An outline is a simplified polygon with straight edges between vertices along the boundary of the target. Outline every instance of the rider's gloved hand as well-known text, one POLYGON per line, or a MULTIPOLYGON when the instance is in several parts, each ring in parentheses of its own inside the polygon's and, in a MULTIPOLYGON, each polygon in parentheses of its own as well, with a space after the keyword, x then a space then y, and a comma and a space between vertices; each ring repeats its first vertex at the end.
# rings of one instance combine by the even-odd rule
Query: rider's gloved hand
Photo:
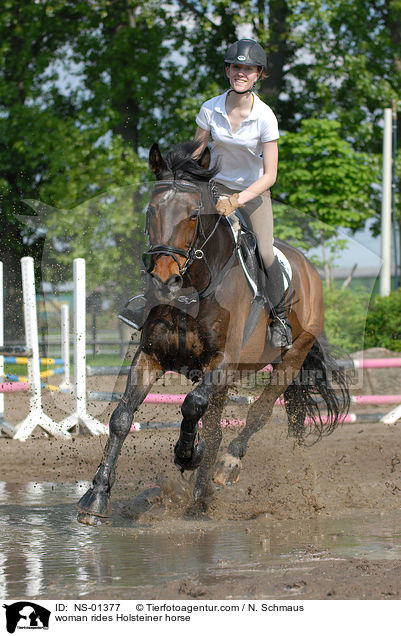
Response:
POLYGON ((228 197, 221 197, 216 204, 216 208, 219 213, 227 216, 234 212, 238 208, 243 206, 238 202, 239 193, 235 193, 228 197))

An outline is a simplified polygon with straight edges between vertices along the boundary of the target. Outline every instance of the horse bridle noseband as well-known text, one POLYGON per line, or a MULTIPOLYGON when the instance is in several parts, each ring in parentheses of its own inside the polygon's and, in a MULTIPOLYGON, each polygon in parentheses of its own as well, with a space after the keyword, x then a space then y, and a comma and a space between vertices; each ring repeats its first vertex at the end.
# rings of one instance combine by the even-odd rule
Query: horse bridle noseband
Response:
MULTIPOLYGON (((197 185, 185 180, 161 180, 155 182, 154 187, 159 187, 172 186, 174 190, 184 192, 198 192, 200 196, 198 207, 194 208, 194 215, 196 212, 196 225, 190 245, 187 250, 177 247, 164 244, 151 245, 150 249, 143 254, 143 258, 145 266, 145 271, 150 274, 153 269, 155 262, 160 256, 165 255, 171 256, 177 264, 181 277, 185 274, 190 266, 197 260, 204 260, 211 276, 211 269, 203 251, 204 247, 216 231, 222 217, 220 215, 211 233, 206 237, 202 222, 202 216, 204 209, 201 193, 201 188, 197 185), (182 267, 177 256, 183 256, 186 260, 182 267), (200 247, 196 247, 198 243, 203 237, 204 241, 200 247)), ((213 184, 209 184, 209 191, 214 197, 216 195, 213 184)), ((148 227, 147 232, 149 237, 148 227)))

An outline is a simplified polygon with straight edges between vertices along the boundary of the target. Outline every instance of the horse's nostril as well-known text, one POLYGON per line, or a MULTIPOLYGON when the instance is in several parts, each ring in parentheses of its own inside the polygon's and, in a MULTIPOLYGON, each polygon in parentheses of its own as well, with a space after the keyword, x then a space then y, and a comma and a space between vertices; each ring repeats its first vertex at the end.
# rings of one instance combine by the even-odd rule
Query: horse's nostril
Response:
POLYGON ((156 274, 150 273, 151 278, 154 286, 159 289, 163 286, 163 284, 159 277, 156 274))
POLYGON ((175 276, 171 276, 167 283, 170 290, 177 289, 182 287, 182 277, 179 275, 173 275, 175 276))

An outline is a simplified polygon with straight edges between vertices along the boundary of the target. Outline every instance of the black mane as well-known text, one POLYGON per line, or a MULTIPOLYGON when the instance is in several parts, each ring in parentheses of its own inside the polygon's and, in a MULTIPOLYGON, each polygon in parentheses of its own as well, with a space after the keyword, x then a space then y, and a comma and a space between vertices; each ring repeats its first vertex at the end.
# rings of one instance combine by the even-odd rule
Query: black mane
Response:
POLYGON ((165 158, 166 170, 173 175, 174 179, 184 179, 208 182, 215 176, 218 171, 218 167, 211 168, 207 169, 201 166, 192 156, 199 146, 199 142, 192 141, 180 144, 168 152, 165 158))

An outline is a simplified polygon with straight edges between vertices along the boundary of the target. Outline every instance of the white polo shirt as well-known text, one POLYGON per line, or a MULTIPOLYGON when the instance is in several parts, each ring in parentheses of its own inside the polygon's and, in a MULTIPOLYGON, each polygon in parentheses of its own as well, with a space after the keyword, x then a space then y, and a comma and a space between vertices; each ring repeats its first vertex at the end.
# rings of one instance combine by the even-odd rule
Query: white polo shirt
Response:
POLYGON ((197 125, 201 128, 211 132, 213 142, 211 151, 212 165, 219 163, 220 169, 214 180, 234 189, 245 189, 262 176, 263 172, 262 143, 277 140, 279 136, 277 119, 270 107, 263 102, 254 92, 254 100, 252 110, 246 119, 242 122, 235 132, 232 131, 226 109, 226 98, 229 91, 225 93, 206 101, 202 106, 196 120, 197 125))

